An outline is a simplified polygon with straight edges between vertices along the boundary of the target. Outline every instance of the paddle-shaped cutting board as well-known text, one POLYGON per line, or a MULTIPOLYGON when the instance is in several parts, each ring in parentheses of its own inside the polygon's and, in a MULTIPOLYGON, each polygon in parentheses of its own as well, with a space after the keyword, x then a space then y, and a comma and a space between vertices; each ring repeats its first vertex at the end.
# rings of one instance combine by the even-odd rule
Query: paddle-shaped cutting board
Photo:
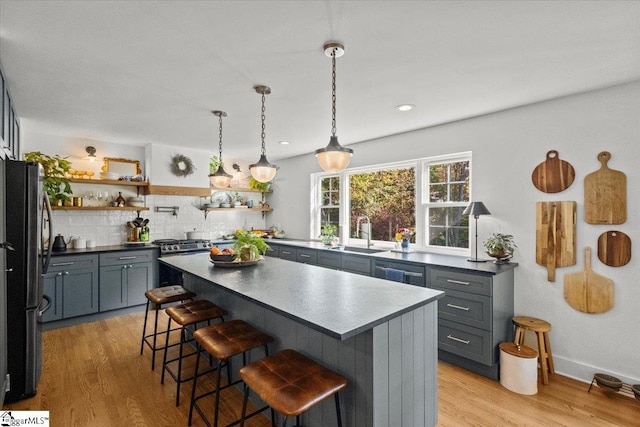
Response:
POLYGON ((585 265, 583 271, 576 273, 564 275, 564 296, 567 303, 577 310, 587 313, 602 313, 611 309, 614 304, 614 285, 612 280, 598 274, 591 270, 591 247, 585 247, 585 265))
POLYGON ((608 231, 599 235, 598 244, 598 257, 600 261, 609 266, 618 267, 626 265, 631 260, 631 240, 628 235, 620 231, 608 231))
POLYGON ((611 157, 610 152, 605 151, 598 153, 598 159, 601 163, 600 169, 587 175, 584 180, 585 223, 594 224, 621 224, 625 222, 627 213, 626 198, 626 175, 622 172, 610 169, 607 164, 611 157))
POLYGON ((571 164, 559 158, 558 152, 554 150, 547 152, 546 159, 535 168, 532 174, 532 180, 534 185, 537 189, 546 193, 555 193, 560 192, 566 189, 573 183, 575 176, 575 171, 571 164))
POLYGON ((555 282, 555 268, 576 265, 576 201, 553 201, 551 202, 537 202, 536 207, 536 262, 547 268, 549 282, 555 282))

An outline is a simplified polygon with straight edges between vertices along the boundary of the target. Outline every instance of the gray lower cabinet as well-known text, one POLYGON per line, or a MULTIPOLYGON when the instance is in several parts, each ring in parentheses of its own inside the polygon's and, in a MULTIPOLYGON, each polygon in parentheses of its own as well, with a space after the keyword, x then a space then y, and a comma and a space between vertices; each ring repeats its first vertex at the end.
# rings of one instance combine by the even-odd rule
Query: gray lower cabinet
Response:
POLYGON ((317 265, 324 267, 335 269, 342 269, 342 254, 333 252, 325 251, 318 251, 317 256, 317 265))
POLYGON ((371 269, 372 261, 370 257, 361 255, 342 254, 342 263, 341 270, 364 275, 371 276, 371 269))
POLYGON ((153 250, 145 251, 128 251, 104 253, 100 255, 100 311, 105 311, 139 305, 146 303, 145 292, 157 283, 157 264, 153 250))
POLYGON ((429 283, 428 287, 444 291, 445 295, 438 303, 438 346, 440 359, 497 380, 499 375, 499 343, 512 340, 512 333, 511 319, 514 313, 513 302, 513 269, 497 274, 485 274, 444 268, 430 267, 429 283))
POLYGON ((44 293, 50 301, 50 308, 42 315, 42 321, 46 322, 90 314, 98 312, 99 306, 99 278, 98 255, 76 255, 72 256, 51 257, 49 270, 44 276, 44 293))
POLYGON ((297 261, 297 249, 289 246, 281 246, 279 247, 278 248, 278 256, 279 258, 288 260, 293 261, 297 261))
POLYGON ((310 264, 314 265, 317 264, 317 250, 310 249, 298 248, 296 251, 296 261, 301 263, 310 264))

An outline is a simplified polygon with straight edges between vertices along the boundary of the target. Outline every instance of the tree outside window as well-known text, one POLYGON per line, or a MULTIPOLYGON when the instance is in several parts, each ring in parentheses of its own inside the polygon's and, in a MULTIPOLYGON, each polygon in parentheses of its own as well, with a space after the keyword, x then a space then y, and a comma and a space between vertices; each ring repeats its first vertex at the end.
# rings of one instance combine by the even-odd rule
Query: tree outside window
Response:
POLYGON ((336 226, 336 230, 339 230, 340 189, 340 176, 331 176, 322 178, 320 184, 320 214, 321 226, 334 225, 336 226))
POLYGON ((371 240, 386 241, 395 241, 395 235, 399 228, 408 228, 415 229, 416 217, 416 171, 414 166, 405 168, 382 170, 360 173, 349 174, 349 187, 350 209, 349 217, 351 236, 357 238, 367 238, 363 235, 356 236, 357 226, 356 228, 357 217, 368 215, 371 221, 371 240))

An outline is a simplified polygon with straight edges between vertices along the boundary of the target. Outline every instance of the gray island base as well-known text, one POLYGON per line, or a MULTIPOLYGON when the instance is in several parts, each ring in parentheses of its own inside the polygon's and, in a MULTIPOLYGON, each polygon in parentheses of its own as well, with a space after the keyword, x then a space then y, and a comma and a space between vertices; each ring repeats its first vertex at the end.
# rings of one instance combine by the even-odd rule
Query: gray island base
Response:
MULTIPOLYGON (((207 254, 196 255, 159 258, 161 262, 184 273, 184 286, 229 311, 228 319, 236 318, 245 320, 273 336, 275 340, 270 349, 271 354, 286 348, 295 349, 342 375, 349 381, 349 386, 340 395, 344 427, 433 426, 437 424, 437 300, 445 294, 439 291, 273 258, 266 258, 256 265, 236 268, 220 268, 212 265, 207 254)), ((302 415, 302 425, 310 427, 336 426, 335 406, 331 398, 302 415)), ((262 350, 258 350, 250 355, 252 361, 262 357, 262 350)), ((235 371, 242 363, 239 357, 231 362, 235 371)))

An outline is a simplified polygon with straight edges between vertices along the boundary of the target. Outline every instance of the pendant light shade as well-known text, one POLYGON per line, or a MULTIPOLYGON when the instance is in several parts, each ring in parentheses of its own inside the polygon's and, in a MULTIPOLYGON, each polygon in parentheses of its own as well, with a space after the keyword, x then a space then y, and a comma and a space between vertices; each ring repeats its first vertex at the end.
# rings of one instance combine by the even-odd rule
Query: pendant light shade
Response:
POLYGON ((262 94, 261 121, 262 125, 261 138, 261 155, 258 162, 249 166, 250 172, 253 178, 258 181, 263 183, 270 182, 275 176, 278 168, 267 160, 265 144, 265 95, 272 93, 269 87, 260 85, 254 87, 257 93, 262 94))
POLYGON ((339 43, 332 42, 324 44, 324 53, 332 58, 332 121, 331 136, 329 144, 324 148, 316 150, 315 154, 319 164, 323 170, 334 173, 344 170, 348 165, 353 154, 353 149, 343 147, 339 143, 336 134, 336 57, 341 57, 344 53, 344 46, 339 43))
POLYGON ((219 118, 219 159, 220 163, 217 171, 213 175, 209 175, 211 185, 218 188, 225 188, 229 186, 233 177, 224 170, 223 162, 222 157, 222 118, 227 116, 226 112, 216 110, 211 112, 219 118))

